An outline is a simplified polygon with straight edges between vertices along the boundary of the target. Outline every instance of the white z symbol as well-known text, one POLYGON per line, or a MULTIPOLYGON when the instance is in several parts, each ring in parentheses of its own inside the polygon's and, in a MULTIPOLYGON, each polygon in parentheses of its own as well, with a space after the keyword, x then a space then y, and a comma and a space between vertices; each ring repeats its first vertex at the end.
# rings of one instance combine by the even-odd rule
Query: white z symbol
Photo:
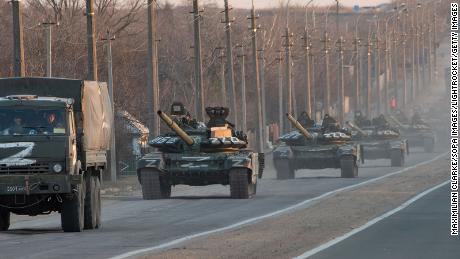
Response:
POLYGON ((19 142, 17 143, 0 143, 0 149, 18 148, 24 148, 24 149, 17 153, 9 157, 0 160, 0 164, 4 164, 8 166, 21 166, 28 165, 32 164, 36 162, 35 160, 27 159, 23 157, 30 156, 35 145, 35 143, 33 142, 19 142))

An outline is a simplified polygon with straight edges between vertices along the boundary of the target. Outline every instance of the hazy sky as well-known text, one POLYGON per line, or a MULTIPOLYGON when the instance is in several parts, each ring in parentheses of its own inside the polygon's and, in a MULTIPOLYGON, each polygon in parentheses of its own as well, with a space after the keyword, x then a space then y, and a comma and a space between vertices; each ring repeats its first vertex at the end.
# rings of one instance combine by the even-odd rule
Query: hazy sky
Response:
MULTIPOLYGON (((344 5, 351 6, 357 5, 361 6, 365 6, 374 5, 382 3, 389 2, 389 0, 341 0, 338 1, 344 5)), ((255 3, 256 8, 264 8, 268 7, 277 6, 280 0, 258 0, 254 0, 254 5, 255 3)), ((230 5, 236 8, 250 8, 251 4, 251 0, 229 0, 230 5)), ((326 5, 330 4, 335 3, 335 0, 316 0, 311 4, 320 5, 326 5)), ((216 2, 222 5, 224 0, 200 0, 201 3, 207 3, 216 2)), ((310 0, 291 0, 291 4, 305 4, 310 0)), ((184 0, 168 0, 169 2, 177 4, 184 2, 184 0)), ((287 0, 281 0, 281 1, 285 2, 287 0)))

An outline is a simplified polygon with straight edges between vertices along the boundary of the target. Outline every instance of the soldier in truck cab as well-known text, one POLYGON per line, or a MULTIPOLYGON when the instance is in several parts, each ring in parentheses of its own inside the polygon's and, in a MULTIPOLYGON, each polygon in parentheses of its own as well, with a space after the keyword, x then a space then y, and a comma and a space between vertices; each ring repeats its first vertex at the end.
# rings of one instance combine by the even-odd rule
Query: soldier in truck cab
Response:
POLYGON ((8 135, 16 135, 23 134, 25 133, 25 129, 23 124, 22 119, 20 116, 15 116, 13 120, 13 125, 9 128, 6 130, 5 134, 8 135))
POLYGON ((45 133, 65 133, 65 129, 63 125, 60 121, 55 113, 52 112, 46 115, 46 122, 45 133))

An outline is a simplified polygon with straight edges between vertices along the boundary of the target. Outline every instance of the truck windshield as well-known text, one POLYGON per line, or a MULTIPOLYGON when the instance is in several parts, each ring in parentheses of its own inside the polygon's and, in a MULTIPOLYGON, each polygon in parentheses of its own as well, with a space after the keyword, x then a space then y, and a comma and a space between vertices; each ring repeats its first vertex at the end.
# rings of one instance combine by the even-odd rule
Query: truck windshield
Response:
POLYGON ((0 110, 0 135, 61 135, 66 134, 65 113, 64 109, 53 109, 27 108, 28 107, 20 108, 15 107, 9 108, 2 108, 0 110))

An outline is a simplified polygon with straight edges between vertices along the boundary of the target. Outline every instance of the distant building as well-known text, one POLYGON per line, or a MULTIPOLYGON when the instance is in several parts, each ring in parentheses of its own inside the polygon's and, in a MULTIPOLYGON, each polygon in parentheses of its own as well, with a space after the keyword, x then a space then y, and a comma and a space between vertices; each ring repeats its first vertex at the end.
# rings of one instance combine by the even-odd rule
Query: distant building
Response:
POLYGON ((117 159, 119 172, 118 173, 122 175, 136 174, 136 162, 142 155, 148 146, 149 129, 130 113, 124 110, 118 110, 116 113, 116 130, 117 152, 117 159))

